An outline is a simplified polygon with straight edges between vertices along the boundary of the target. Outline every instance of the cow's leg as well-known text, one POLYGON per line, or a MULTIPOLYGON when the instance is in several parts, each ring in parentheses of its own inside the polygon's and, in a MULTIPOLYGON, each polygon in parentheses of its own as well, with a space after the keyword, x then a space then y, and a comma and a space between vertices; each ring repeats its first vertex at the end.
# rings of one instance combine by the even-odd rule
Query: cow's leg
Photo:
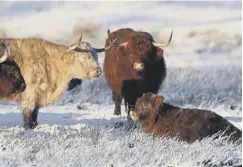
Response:
POLYGON ((113 100, 115 103, 114 115, 121 115, 121 108, 122 96, 114 91, 112 91, 112 94, 113 100))
POLYGON ((33 129, 37 124, 37 118, 39 107, 36 103, 36 99, 35 95, 34 90, 30 89, 26 89, 26 90, 21 96, 21 109, 23 116, 24 126, 23 124, 24 129, 33 129))
POLYGON ((22 110, 24 122, 24 129, 33 129, 38 125, 37 120, 37 119, 39 108, 37 105, 34 109, 25 108, 23 109, 22 110))
POLYGON ((136 126, 135 122, 132 120, 130 113, 134 108, 135 106, 136 100, 132 100, 128 102, 128 106, 127 119, 126 129, 129 130, 134 129, 136 126))
POLYGON ((124 98, 125 108, 125 112, 128 113, 129 108, 128 107, 128 103, 124 98))
POLYGON ((133 110, 135 106, 136 100, 132 100, 134 101, 128 102, 128 109, 127 116, 128 120, 131 119, 130 112, 131 111, 133 110))
POLYGON ((37 119, 39 110, 39 106, 36 106, 32 115, 33 121, 36 125, 37 127, 38 124, 37 119))

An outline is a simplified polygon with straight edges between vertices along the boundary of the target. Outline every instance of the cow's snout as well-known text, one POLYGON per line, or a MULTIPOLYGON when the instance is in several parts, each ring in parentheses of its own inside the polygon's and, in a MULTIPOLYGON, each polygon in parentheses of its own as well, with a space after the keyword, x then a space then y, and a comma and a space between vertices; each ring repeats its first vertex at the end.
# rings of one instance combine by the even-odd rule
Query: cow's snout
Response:
POLYGON ((140 62, 135 62, 133 66, 133 69, 137 71, 143 71, 144 69, 144 63, 140 62))
POLYGON ((96 77, 100 76, 102 72, 100 67, 95 68, 94 70, 90 72, 90 77, 96 78, 96 77))
POLYGON ((138 120, 138 116, 136 112, 132 110, 130 113, 130 115, 133 121, 137 121, 138 120))

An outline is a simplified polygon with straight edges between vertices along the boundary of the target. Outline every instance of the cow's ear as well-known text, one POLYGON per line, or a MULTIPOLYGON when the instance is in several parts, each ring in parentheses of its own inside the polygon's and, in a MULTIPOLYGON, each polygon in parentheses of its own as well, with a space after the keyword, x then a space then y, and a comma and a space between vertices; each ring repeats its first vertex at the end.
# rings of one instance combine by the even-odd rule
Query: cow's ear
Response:
POLYGON ((163 103, 164 97, 162 96, 156 96, 154 99, 153 105, 156 109, 157 108, 163 103))

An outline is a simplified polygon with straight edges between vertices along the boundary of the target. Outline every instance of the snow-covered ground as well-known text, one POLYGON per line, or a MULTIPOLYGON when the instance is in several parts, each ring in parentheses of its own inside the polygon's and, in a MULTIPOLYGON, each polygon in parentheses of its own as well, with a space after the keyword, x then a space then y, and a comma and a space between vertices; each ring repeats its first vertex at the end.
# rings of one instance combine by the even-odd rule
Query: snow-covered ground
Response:
MULTIPOLYGON (((168 75, 158 94, 163 95, 166 102, 183 107, 188 107, 208 109, 213 111, 224 117, 241 130, 242 120, 242 66, 241 1, 211 2, 94 2, 15 2, 8 2, 0 2, 0 37, 24 37, 37 36, 64 44, 70 44, 76 41, 82 31, 84 39, 96 47, 102 47, 107 36, 106 31, 109 27, 112 31, 119 28, 128 27, 149 32, 153 35, 156 41, 166 41, 172 29, 175 31, 171 45, 165 49, 165 58, 168 69, 168 75)), ((82 85, 71 92, 65 92, 63 97, 59 101, 52 105, 41 109, 38 118, 39 125, 34 131, 25 131, 19 126, 22 124, 21 115, 15 102, 0 103, 0 166, 39 166, 43 167, 50 166, 112 166, 116 167, 127 166, 146 166, 150 167, 159 166, 188 167, 203 166, 203 162, 211 160, 207 165, 213 164, 228 163, 239 164, 242 160, 242 148, 233 144, 224 142, 221 138, 215 141, 209 138, 191 145, 171 139, 154 139, 138 130, 134 132, 127 132, 121 127, 117 127, 116 124, 127 119, 123 108, 122 116, 113 116, 113 106, 110 90, 103 76, 95 80, 85 80, 82 85)), ((99 55, 100 63, 103 67, 104 54, 99 55)))

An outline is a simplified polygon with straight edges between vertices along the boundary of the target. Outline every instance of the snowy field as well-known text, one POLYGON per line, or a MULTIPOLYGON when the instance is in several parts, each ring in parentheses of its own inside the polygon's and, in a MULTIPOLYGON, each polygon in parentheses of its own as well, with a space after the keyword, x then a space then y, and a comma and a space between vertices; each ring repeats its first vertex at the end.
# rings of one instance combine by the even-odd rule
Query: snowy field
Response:
MULTIPOLYGON (((90 3, 84 2, 12 2, 0 2, 0 37, 40 37, 63 44, 71 44, 77 40, 83 31, 83 40, 90 42, 94 47, 103 47, 107 36, 106 32, 108 28, 112 31, 122 28, 128 27, 149 32, 154 36, 155 40, 163 42, 167 40, 172 29, 174 33, 171 45, 165 49, 165 58, 168 70, 168 75, 158 94, 163 95, 166 102, 183 107, 209 109, 224 117, 237 127, 242 130, 242 62, 241 1, 211 2, 117 2, 90 3)), ((22 121, 20 112, 15 102, 0 102, 0 167, 30 167, 34 166, 43 167, 67 167, 71 166, 114 167, 194 167, 209 166, 215 164, 219 166, 230 166, 241 164, 242 158, 242 145, 238 146, 231 143, 227 143, 220 138, 214 141, 210 138, 190 145, 173 139, 155 139, 143 133, 138 129, 133 132, 129 132, 118 126, 117 123, 126 121, 126 115, 123 108, 122 116, 113 116, 113 106, 110 90, 102 74, 98 79, 84 81, 82 85, 71 92, 64 92, 64 96, 54 104, 41 109, 38 118, 39 125, 35 130, 24 131, 21 127, 22 121)), ((104 53, 98 55, 100 64, 103 67, 104 53)))

